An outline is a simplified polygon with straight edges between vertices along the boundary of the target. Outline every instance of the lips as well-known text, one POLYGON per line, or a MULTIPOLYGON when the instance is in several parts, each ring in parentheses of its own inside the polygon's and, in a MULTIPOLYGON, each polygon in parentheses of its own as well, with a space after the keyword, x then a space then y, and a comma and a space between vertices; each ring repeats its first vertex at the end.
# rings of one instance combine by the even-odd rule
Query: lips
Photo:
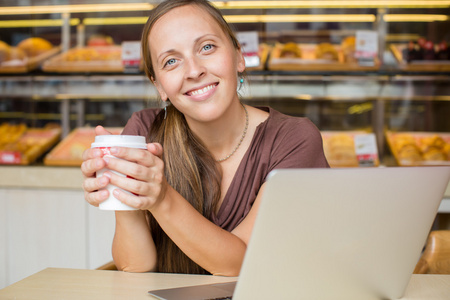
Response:
POLYGON ((206 93, 217 86, 219 84, 217 83, 213 83, 198 89, 194 89, 187 92, 185 94, 189 96, 198 96, 206 93))

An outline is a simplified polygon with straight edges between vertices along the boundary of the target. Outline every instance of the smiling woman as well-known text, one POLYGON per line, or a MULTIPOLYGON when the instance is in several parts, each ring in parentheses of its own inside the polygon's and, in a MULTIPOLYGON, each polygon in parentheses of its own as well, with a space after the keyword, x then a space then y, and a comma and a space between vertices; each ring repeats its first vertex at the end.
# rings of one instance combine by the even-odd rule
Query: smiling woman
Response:
MULTIPOLYGON (((309 120, 287 116, 267 107, 258 108, 244 105, 240 102, 237 91, 239 81, 245 69, 245 64, 239 43, 231 29, 217 9, 205 0, 172 0, 163 2, 152 10, 142 34, 142 46, 146 74, 157 89, 166 109, 148 109, 136 112, 128 122, 122 134, 146 136, 148 142, 146 150, 115 147, 110 150, 114 157, 104 158, 102 152, 90 149, 85 152, 82 167, 86 200, 95 207, 107 198, 109 193, 103 188, 110 183, 130 193, 117 189, 113 191, 114 196, 127 205, 139 209, 135 211, 116 211, 116 229, 113 245, 113 257, 118 269, 135 272, 154 271, 180 273, 209 273, 236 277, 239 273, 268 174, 276 168, 296 168, 329 167, 323 152, 321 134, 309 120), (114 172, 105 172, 101 178, 95 178, 95 173, 105 167, 128 176, 118 177, 114 172)), ((101 127, 97 127, 96 134, 109 134, 101 127)))

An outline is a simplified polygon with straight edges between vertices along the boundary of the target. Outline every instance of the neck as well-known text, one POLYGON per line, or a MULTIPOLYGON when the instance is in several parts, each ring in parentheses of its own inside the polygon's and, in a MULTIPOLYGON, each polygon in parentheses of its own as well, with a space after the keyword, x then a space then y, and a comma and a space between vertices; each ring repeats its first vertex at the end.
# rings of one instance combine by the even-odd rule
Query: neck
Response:
POLYGON ((229 109, 228 107, 226 114, 219 119, 209 123, 204 126, 198 126, 191 129, 203 142, 212 155, 217 159, 222 159, 231 153, 242 137, 246 121, 245 111, 240 102, 236 101, 229 109))

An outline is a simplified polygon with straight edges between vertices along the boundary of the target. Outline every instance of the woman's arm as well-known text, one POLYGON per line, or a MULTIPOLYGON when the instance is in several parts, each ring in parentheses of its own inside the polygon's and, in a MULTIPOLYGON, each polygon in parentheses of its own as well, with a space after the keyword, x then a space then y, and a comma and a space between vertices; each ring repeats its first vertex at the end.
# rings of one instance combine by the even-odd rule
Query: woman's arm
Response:
POLYGON ((115 233, 112 246, 112 253, 117 269, 129 272, 142 272, 155 271, 157 259, 156 249, 149 228, 145 212, 141 210, 137 210, 135 211, 116 211, 116 224, 115 233))
MULTIPOLYGON (((110 169, 119 171, 133 177, 134 179, 120 177, 112 173, 108 173, 112 184, 139 195, 137 196, 122 192, 118 189, 113 191, 116 198, 130 206, 145 210, 149 210, 166 233, 178 246, 183 252, 199 265, 214 275, 238 276, 260 201, 260 194, 256 199, 254 204, 248 215, 244 220, 233 232, 229 232, 212 223, 192 207, 190 203, 166 183, 163 173, 163 164, 159 157, 162 153, 162 147, 158 144, 149 144, 148 151, 134 149, 120 148, 114 149, 118 151, 114 155, 124 160, 111 159, 107 162, 110 169)), ((129 256, 130 252, 116 252, 118 261, 132 261, 133 257, 129 256)), ((120 239, 115 240, 117 246, 120 239)), ((129 265, 136 265, 130 262, 129 265)))
POLYGON ((260 196, 257 197, 249 213, 246 217, 231 233, 221 228, 205 218, 174 190, 170 188, 165 199, 158 205, 150 210, 151 212, 160 225, 183 252, 199 265, 214 275, 231 276, 238 276, 243 261, 247 246, 250 237, 260 201, 260 196))
MULTIPOLYGON (((116 228, 113 243, 113 255, 116 265, 119 270, 141 272, 155 270, 156 256, 155 246, 151 236, 144 211, 116 211, 116 228), (134 259, 126 259, 131 256, 134 259)), ((98 207, 100 203, 106 200, 109 196, 108 190, 104 189, 110 182, 109 177, 105 176, 98 178, 94 174, 106 166, 106 162, 103 156, 103 152, 98 149, 87 149, 83 154, 83 162, 81 166, 81 170, 84 177, 83 186, 86 201, 92 205, 98 207)), ((110 133, 100 126, 95 129, 96 135, 105 135, 110 133)))

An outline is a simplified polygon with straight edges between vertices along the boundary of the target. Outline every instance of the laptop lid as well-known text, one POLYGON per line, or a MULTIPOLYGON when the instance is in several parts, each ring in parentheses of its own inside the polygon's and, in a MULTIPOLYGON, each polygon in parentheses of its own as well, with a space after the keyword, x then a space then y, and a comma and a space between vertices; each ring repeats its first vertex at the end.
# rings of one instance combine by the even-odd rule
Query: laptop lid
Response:
POLYGON ((450 177, 450 167, 395 167, 389 168, 307 169, 274 170, 269 177, 233 298, 237 300, 253 299, 393 299, 401 297, 418 260, 450 177))
POLYGON ((150 294, 160 299, 210 299, 233 296, 233 300, 260 299, 390 299, 400 298, 406 288, 429 232, 450 177, 450 167, 398 167, 392 168, 306 169, 275 170, 270 174, 234 294, 235 283, 216 284, 150 291, 150 294))

